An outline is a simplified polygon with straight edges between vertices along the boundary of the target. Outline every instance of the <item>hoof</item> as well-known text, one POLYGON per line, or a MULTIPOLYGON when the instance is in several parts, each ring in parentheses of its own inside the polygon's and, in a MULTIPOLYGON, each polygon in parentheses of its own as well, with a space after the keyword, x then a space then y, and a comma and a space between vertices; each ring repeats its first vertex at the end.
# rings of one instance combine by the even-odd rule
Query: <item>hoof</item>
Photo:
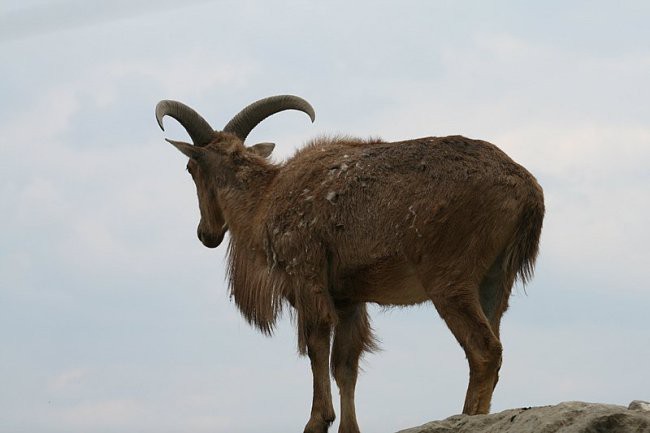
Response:
POLYGON ((322 419, 318 419, 314 418, 310 419, 306 426, 305 425, 304 433, 327 433, 329 427, 336 417, 332 416, 331 415, 331 419, 324 420, 322 419))
POLYGON ((359 427, 355 424, 353 425, 348 425, 346 426, 342 424, 339 427, 338 433, 360 433, 359 427))

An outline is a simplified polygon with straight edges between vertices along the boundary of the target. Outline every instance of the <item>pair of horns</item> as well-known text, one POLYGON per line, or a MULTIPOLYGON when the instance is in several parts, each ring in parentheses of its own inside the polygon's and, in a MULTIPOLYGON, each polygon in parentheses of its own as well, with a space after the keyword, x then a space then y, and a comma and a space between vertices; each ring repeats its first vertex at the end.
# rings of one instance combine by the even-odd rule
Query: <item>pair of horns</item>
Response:
MULTIPOLYGON (((315 119, 315 113, 313 107, 305 100, 299 97, 291 95, 278 95, 259 100, 247 106, 231 119, 224 128, 223 132, 233 133, 243 141, 254 128, 262 121, 273 114, 290 109, 301 111, 307 114, 313 123, 315 119)), ((160 128, 164 130, 162 122, 163 117, 167 115, 175 119, 183 126, 190 136, 194 145, 199 146, 204 146, 210 143, 215 135, 215 131, 203 117, 190 107, 180 102, 171 100, 162 100, 156 106, 156 118, 160 128)))

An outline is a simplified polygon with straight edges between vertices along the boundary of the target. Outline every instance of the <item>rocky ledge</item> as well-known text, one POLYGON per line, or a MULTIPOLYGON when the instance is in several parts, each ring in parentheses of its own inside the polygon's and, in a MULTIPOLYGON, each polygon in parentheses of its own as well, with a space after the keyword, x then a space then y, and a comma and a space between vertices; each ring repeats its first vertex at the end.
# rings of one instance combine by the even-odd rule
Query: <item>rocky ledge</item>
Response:
POLYGON ((636 400, 627 407, 615 405, 578 402, 566 402, 553 406, 512 409, 495 414, 470 416, 466 415, 456 415, 440 421, 431 422, 418 427, 403 430, 397 433, 584 433, 650 433, 650 403, 636 400))

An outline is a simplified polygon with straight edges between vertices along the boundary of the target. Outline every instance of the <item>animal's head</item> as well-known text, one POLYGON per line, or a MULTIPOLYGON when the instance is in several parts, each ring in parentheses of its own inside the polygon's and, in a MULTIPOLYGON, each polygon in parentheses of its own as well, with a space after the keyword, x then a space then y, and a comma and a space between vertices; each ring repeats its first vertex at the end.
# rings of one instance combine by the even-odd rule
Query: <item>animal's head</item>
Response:
POLYGON ((260 143, 249 147, 245 146, 244 141, 253 128, 266 118, 278 112, 291 109, 305 112, 314 122, 315 116, 314 110, 308 102, 296 96, 288 95, 281 95, 262 99, 247 106, 228 122, 222 131, 214 130, 202 116, 186 105, 177 101, 165 100, 159 102, 156 107, 156 120, 163 131, 162 118, 167 115, 178 121, 189 134, 193 144, 171 140, 167 140, 189 158, 187 169, 191 175, 196 186, 201 218, 197 231, 198 237, 206 247, 213 248, 219 246, 228 228, 218 199, 216 178, 229 175, 225 169, 225 159, 234 152, 249 152, 268 158, 274 147, 274 143, 260 143))

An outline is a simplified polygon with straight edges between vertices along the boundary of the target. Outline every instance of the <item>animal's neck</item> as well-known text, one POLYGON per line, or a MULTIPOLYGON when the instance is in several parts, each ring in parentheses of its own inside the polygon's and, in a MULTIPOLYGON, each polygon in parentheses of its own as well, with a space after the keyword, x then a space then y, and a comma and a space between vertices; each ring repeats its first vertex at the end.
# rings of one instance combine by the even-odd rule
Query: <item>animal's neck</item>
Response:
POLYGON ((219 194, 219 199, 222 205, 225 221, 228 226, 232 236, 238 237, 242 234, 251 232, 251 228, 255 226, 255 221, 261 204, 265 202, 264 197, 269 186, 272 182, 277 172, 277 168, 271 164, 247 166, 237 173, 234 182, 220 189, 219 194))
POLYGON ((264 229, 264 220, 260 217, 265 213, 261 207, 266 201, 267 190, 276 176, 277 168, 269 164, 259 164, 251 166, 247 166, 236 175, 236 183, 221 189, 219 199, 223 206, 224 217, 230 232, 230 242, 228 252, 228 268, 230 292, 238 307, 248 322, 255 325, 263 332, 270 335, 283 304, 286 282, 275 273, 269 271, 263 246, 260 242, 264 237, 260 234, 264 229))

